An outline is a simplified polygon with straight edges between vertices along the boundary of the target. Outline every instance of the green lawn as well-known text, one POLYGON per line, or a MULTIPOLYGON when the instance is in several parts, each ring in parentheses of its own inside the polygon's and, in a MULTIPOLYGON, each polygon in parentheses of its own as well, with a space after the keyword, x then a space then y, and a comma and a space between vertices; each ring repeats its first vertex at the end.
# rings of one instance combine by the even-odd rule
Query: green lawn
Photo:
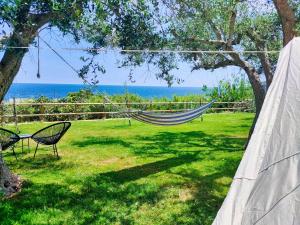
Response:
MULTIPOLYGON (((10 199, 0 200, 0 224, 7 224, 127 224, 152 225, 160 224, 164 225, 185 224, 205 225, 211 223, 227 192, 233 176, 243 153, 243 147, 254 114, 242 113, 226 113, 222 114, 206 114, 202 123, 200 119, 187 124, 173 127, 159 127, 132 121, 132 126, 128 127, 128 121, 124 120, 89 121, 78 121, 73 123, 71 128, 58 145, 58 151, 61 157, 58 161, 54 156, 50 148, 42 148, 37 152, 37 157, 33 160, 33 142, 31 152, 24 155, 18 154, 20 160, 16 161, 10 153, 5 156, 6 162, 13 171, 21 175, 24 181, 22 192, 10 199)), ((49 124, 33 123, 20 126, 23 133, 33 132, 49 124)))

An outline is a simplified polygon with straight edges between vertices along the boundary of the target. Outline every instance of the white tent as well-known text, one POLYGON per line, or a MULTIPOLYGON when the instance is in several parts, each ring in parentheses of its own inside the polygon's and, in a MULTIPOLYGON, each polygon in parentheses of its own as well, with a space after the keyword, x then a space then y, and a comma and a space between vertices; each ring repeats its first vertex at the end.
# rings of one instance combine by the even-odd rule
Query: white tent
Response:
POLYGON ((212 225, 300 225, 300 38, 295 38, 281 51, 273 82, 269 89, 253 134, 232 183, 228 194, 212 225))

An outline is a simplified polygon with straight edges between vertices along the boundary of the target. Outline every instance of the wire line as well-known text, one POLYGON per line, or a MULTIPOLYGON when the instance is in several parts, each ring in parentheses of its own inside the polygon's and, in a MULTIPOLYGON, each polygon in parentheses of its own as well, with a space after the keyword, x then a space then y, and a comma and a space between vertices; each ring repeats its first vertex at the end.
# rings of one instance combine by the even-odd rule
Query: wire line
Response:
MULTIPOLYGON (((158 50, 160 49, 118 49, 98 48, 51 48, 52 51, 55 51, 55 49, 67 50, 78 51, 96 51, 100 52, 111 51, 117 51, 121 53, 187 53, 187 54, 191 53, 195 53, 216 54, 228 54, 232 53, 243 54, 254 54, 261 53, 276 54, 280 52, 279 50, 269 50, 265 51, 253 50, 247 50, 241 51, 243 50, 232 51, 220 50, 222 51, 212 50, 180 50, 164 49, 158 50)), ((13 46, 5 46, 4 49, 16 49, 37 48, 35 47, 13 46)), ((47 45, 49 48, 48 44, 47 45)))
POLYGON ((52 45, 51 47, 49 43, 48 45, 48 41, 47 43, 43 38, 39 37, 40 39, 41 40, 46 44, 48 48, 52 50, 62 61, 72 69, 75 73, 79 75, 79 73, 68 61, 53 48, 52 49, 52 45))

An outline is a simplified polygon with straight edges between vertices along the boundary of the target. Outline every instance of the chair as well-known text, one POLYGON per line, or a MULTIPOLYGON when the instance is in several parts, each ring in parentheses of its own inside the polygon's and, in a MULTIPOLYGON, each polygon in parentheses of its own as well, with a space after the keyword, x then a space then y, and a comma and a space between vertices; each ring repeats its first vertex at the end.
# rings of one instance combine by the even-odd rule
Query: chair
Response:
POLYGON ((0 150, 2 155, 2 151, 6 150, 10 147, 12 147, 12 150, 15 157, 17 160, 16 152, 15 154, 14 148, 14 144, 18 142, 20 139, 19 135, 9 130, 2 128, 0 128, 0 150))
POLYGON ((59 122, 61 123, 56 123, 42 129, 33 134, 31 138, 37 143, 36 150, 35 148, 34 159, 39 145, 39 144, 48 145, 52 145, 53 147, 54 156, 56 153, 57 158, 59 158, 56 144, 58 143, 58 142, 67 131, 70 128, 71 124, 70 122, 59 122))

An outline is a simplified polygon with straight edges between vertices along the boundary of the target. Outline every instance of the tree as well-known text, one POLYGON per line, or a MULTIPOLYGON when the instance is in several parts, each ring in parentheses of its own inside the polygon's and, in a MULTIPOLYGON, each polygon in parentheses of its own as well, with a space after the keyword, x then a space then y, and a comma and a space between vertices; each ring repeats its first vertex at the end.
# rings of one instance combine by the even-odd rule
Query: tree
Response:
MULTIPOLYGON (((260 1, 256 0, 216 0, 200 1, 178 0, 155 1, 159 8, 156 20, 164 23, 163 35, 159 36, 163 39, 163 47, 177 50, 194 51, 200 50, 217 51, 213 54, 207 53, 181 53, 179 56, 173 53, 164 53, 156 54, 155 58, 153 53, 130 55, 130 64, 125 61, 124 65, 139 65, 144 62, 156 65, 160 69, 160 73, 156 77, 164 79, 170 84, 177 78, 172 75, 172 70, 177 68, 176 63, 183 60, 192 64, 192 70, 197 70, 201 69, 212 70, 230 66, 237 67, 246 74, 250 82, 254 94, 256 110, 256 115, 250 133, 251 134, 265 98, 266 92, 272 82, 278 56, 278 52, 268 52, 268 50, 278 50, 289 42, 297 33, 300 28, 300 6, 296 0, 264 0, 260 1), (252 51, 252 53, 243 53, 243 51, 252 51)), ((136 46, 141 49, 143 45, 136 46)))
MULTIPOLYGON (((27 52, 29 46, 34 44, 40 30, 45 28, 50 29, 54 27, 58 29, 65 35, 71 35, 76 43, 85 40, 94 48, 110 46, 124 48, 128 45, 133 46, 137 43, 146 46, 154 46, 159 44, 159 35, 158 31, 155 27, 153 18, 150 13, 151 1, 147 4, 143 1, 121 0, 2 0, 0 3, 0 47, 2 47, 3 55, 0 61, 0 102, 2 101, 20 68, 21 63, 23 58, 27 52)), ((19 181, 9 170, 5 165, 2 158, 0 158, 0 188, 4 193, 9 194, 19 188, 14 188, 19 181)), ((91 82, 97 83, 97 73, 106 71, 94 59, 97 51, 90 50, 90 57, 81 57, 86 64, 77 74, 85 80, 88 74, 95 74, 91 82)))
POLYGON ((192 64, 192 70, 197 70, 201 69, 210 70, 231 66, 237 67, 246 74, 252 87, 255 99, 256 115, 250 133, 251 134, 265 98, 266 92, 273 79, 276 63, 279 55, 267 52, 267 50, 278 50, 285 45, 298 33, 300 21, 299 5, 296 0, 292 1, 284 0, 262 1, 226 0, 191 1, 185 0, 165 0, 164 4, 167 9, 165 14, 169 18, 169 28, 171 35, 169 39, 177 49, 192 50, 196 50, 200 49, 205 50, 221 51, 221 53, 214 54, 206 53, 180 54, 182 59, 192 64), (246 54, 242 51, 259 51, 246 54))
POLYGON ((254 95, 256 113, 249 134, 250 138, 265 98, 266 93, 272 82, 278 57, 278 52, 268 52, 268 50, 278 50, 285 45, 295 36, 300 29, 300 5, 297 0, 225 0, 209 0, 205 1, 177 0, 166 0, 157 2, 160 6, 159 21, 164 21, 166 34, 161 37, 165 39, 164 47, 175 48, 175 50, 194 51, 201 50, 216 51, 212 54, 208 53, 182 53, 177 56, 173 53, 165 54, 161 54, 154 63, 148 55, 143 57, 147 60, 138 62, 153 63, 162 69, 158 77, 167 80, 170 85, 175 78, 172 74, 172 70, 176 68, 176 60, 185 61, 192 64, 192 70, 197 70, 202 69, 209 70, 213 70, 225 67, 237 67, 246 74, 250 82, 254 95))

